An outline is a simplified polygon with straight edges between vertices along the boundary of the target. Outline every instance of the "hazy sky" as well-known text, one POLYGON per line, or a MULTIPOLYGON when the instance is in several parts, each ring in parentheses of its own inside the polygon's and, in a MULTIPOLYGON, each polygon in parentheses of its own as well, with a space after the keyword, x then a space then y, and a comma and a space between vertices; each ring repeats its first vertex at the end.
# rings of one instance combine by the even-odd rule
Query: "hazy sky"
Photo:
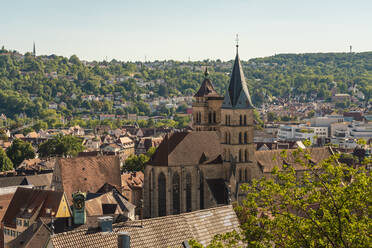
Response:
POLYGON ((372 0, 197 0, 155 0, 151 1, 131 0, 0 0, 0 46, 24 52, 32 50, 32 41, 36 42, 37 54, 54 54, 68 56, 75 54, 82 59, 89 60, 117 59, 126 61, 145 60, 161 60, 165 59, 188 60, 216 59, 229 60, 235 57, 235 34, 239 32, 240 44, 240 58, 245 59, 273 55, 279 53, 330 52, 345 52, 351 44, 355 52, 372 51, 372 0))

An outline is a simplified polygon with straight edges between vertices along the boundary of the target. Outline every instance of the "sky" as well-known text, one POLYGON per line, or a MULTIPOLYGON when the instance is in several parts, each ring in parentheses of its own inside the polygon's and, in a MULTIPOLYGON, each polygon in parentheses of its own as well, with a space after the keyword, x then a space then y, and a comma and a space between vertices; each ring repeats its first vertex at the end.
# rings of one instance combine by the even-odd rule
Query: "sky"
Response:
POLYGON ((46 55, 55 54, 69 57, 74 54, 85 61, 101 60, 142 61, 167 60, 171 59, 180 61, 212 59, 230 60, 234 58, 236 34, 239 34, 239 54, 241 59, 246 60, 251 58, 269 56, 282 53, 333 52, 347 52, 351 44, 354 52, 372 51, 372 0, 221 0, 155 0, 151 1, 139 0, 26 0, 0 0, 0 46, 23 53, 31 50, 35 40, 37 55, 46 55))

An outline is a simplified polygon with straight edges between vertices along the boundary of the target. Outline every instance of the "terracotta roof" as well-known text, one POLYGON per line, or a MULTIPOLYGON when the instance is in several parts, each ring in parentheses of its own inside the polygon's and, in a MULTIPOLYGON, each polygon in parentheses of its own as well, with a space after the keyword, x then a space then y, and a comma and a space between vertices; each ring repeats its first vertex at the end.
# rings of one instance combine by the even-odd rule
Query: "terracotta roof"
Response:
POLYGON ((134 205, 127 201, 124 197, 117 193, 115 193, 111 191, 111 192, 106 193, 92 199, 88 200, 85 202, 86 212, 88 216, 102 216, 106 214, 122 214, 130 212, 130 211, 134 211, 135 207, 134 205), (112 213, 105 212, 105 205, 116 205, 115 209, 116 210, 112 213))
POLYGON ((117 232, 128 232, 131 238, 131 248, 178 247, 182 247, 182 242, 191 239, 195 239, 204 245, 208 244, 216 234, 224 233, 239 229, 239 224, 238 219, 231 205, 225 206, 176 215, 172 215, 163 217, 143 220, 143 225, 141 228, 141 221, 134 221, 121 223, 113 225, 113 232, 109 233, 103 233, 96 231, 85 229, 58 234, 52 236, 51 241, 54 248, 85 248, 83 247, 92 248, 118 248, 117 232))
POLYGON ((141 187, 143 186, 144 176, 143 172, 139 171, 140 172, 132 172, 124 173, 121 175, 121 179, 123 188, 132 187, 141 187))
POLYGON ((213 131, 202 131, 200 132, 179 132, 167 135, 159 146, 149 162, 150 165, 160 166, 195 165, 200 164, 201 161, 206 163, 216 160, 221 153, 221 148, 219 139, 217 133, 213 131), (204 156, 206 157, 201 160, 204 156))
POLYGON ((44 247, 44 246, 47 242, 48 241, 51 234, 51 231, 49 227, 41 221, 40 220, 32 224, 15 239, 7 243, 6 247, 9 248, 29 248, 44 247))
POLYGON ((0 220, 2 220, 8 207, 8 205, 9 205, 14 194, 15 193, 9 193, 11 194, 6 194, 0 195, 0 220))
POLYGON ((55 191, 43 190, 31 189, 19 187, 16 191, 3 218, 2 222, 7 226, 15 228, 16 224, 15 219, 18 217, 26 218, 30 218, 36 214, 37 218, 51 215, 46 213, 46 209, 48 208, 57 213, 58 207, 62 198, 64 193, 55 191))
MULTIPOLYGON (((286 150, 277 150, 259 151, 255 151, 255 157, 258 163, 262 168, 264 173, 268 173, 272 171, 276 165, 281 171, 283 163, 289 164, 293 166, 295 170, 303 170, 306 169, 294 161, 295 159, 292 152, 298 149, 287 149, 287 158, 282 158, 281 152, 286 150)), ((322 147, 320 148, 309 148, 311 160, 314 164, 316 164, 329 157, 333 154, 329 147, 322 147)))
POLYGON ((63 188, 70 203, 72 200, 72 193, 77 192, 75 191, 91 192, 95 193, 106 183, 112 184, 119 189, 121 188, 120 165, 119 157, 115 156, 95 156, 93 157, 61 158, 57 162, 60 167, 61 173, 61 179, 63 188))

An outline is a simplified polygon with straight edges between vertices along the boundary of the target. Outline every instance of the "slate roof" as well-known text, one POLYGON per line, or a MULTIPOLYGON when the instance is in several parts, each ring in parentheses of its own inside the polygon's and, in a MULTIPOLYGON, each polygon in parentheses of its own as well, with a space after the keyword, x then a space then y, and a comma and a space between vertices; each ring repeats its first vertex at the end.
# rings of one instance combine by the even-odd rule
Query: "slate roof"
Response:
POLYGON ((61 173, 61 180, 63 188, 70 203, 72 203, 72 193, 78 191, 95 193, 106 183, 116 186, 119 189, 121 189, 120 162, 118 156, 95 156, 91 157, 61 158, 57 162, 60 167, 61 173))
POLYGON ((44 173, 46 174, 42 174, 26 176, 27 181, 29 185, 32 185, 36 187, 45 186, 47 187, 45 188, 50 188, 52 180, 53 173, 44 173))
POLYGON ((30 218, 33 216, 38 215, 35 217, 47 217, 51 215, 46 212, 47 207, 56 213, 57 213, 58 208, 61 201, 64 193, 55 191, 33 189, 18 187, 14 195, 2 220, 5 226, 16 228, 16 217, 26 218, 30 218))
MULTIPOLYGON (((289 164, 293 166, 295 170, 306 170, 299 163, 295 163, 295 159, 291 152, 298 150, 296 149, 287 149, 287 158, 282 158, 281 153, 284 150, 275 150, 259 151, 255 151, 255 157, 257 161, 264 173, 270 173, 276 165, 281 171, 283 163, 289 164)), ((309 148, 311 160, 314 164, 316 164, 329 157, 334 153, 329 147, 322 147, 320 148, 309 148)))
POLYGON ((0 188, 5 187, 14 186, 23 185, 27 185, 27 181, 24 176, 14 176, 10 177, 1 177, 0 180, 0 188))
POLYGON ((240 60, 239 58, 238 51, 237 51, 231 75, 230 80, 229 86, 224 99, 222 106, 222 108, 232 108, 239 109, 254 108, 253 104, 252 104, 250 95, 248 90, 240 60))
POLYGON ((182 242, 186 240, 195 239, 204 245, 208 244, 216 234, 224 233, 239 229, 239 224, 238 219, 231 205, 219 207, 175 215, 143 220, 143 225, 141 228, 141 220, 121 223, 113 225, 113 232, 109 233, 103 233, 96 230, 83 229, 54 235, 50 238, 54 248, 103 248, 118 248, 117 232, 128 232, 131 237, 131 248, 178 247, 182 247, 182 242))
POLYGON ((178 132, 165 136, 165 137, 148 164, 156 166, 177 166, 181 164, 185 166, 190 165, 196 165, 201 163, 205 164, 220 160, 218 158, 221 154, 221 148, 219 139, 217 133, 213 131, 202 131, 200 132, 178 132))
POLYGON ((206 68, 205 72, 205 76, 201 86, 198 91, 194 96, 195 97, 213 97, 222 98, 215 90, 211 81, 208 76, 209 74, 207 68, 206 68))

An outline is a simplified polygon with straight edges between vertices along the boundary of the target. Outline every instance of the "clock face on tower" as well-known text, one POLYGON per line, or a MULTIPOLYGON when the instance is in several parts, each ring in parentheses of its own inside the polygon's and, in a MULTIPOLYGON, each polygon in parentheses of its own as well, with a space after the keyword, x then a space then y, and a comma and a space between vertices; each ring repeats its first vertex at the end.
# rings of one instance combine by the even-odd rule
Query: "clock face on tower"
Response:
POLYGON ((77 195, 76 194, 73 200, 73 204, 75 209, 79 209, 79 210, 83 208, 85 204, 85 199, 84 195, 80 194, 77 195))

